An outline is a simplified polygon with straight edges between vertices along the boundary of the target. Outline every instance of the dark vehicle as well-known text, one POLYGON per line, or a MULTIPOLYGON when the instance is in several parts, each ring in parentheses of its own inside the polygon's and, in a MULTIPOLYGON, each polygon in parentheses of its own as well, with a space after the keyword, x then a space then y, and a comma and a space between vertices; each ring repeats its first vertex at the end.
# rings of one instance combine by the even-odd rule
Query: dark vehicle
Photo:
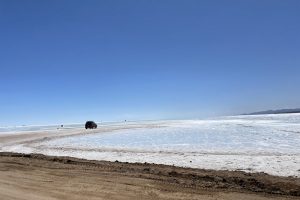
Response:
POLYGON ((97 124, 93 121, 87 121, 85 125, 85 128, 88 129, 96 129, 97 128, 97 124))

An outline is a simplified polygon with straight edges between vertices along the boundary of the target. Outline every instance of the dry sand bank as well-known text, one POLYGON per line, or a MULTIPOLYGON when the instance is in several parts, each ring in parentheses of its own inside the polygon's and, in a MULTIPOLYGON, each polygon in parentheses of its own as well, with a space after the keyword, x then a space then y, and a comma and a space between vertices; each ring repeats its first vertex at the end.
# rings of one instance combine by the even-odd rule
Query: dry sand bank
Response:
POLYGON ((241 199, 248 200, 255 199, 259 200, 272 199, 300 199, 300 179, 295 178, 271 176, 263 173, 250 174, 242 172, 219 171, 182 168, 162 165, 148 164, 135 164, 115 162, 94 161, 65 157, 56 157, 33 154, 0 153, 0 195, 1 199, 89 199, 209 199, 241 199))

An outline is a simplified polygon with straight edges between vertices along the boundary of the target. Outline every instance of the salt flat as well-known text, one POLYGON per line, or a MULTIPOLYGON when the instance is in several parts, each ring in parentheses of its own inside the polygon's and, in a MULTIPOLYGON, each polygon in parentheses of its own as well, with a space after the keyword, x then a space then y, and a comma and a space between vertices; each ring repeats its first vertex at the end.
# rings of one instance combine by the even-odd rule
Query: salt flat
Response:
MULTIPOLYGON (((187 167, 221 170, 240 170, 250 172, 265 172, 274 175, 300 177, 300 114, 282 114, 278 115, 263 115, 222 117, 205 120, 156 121, 121 123, 99 124, 99 129, 90 131, 83 130, 77 125, 62 129, 53 126, 51 130, 36 130, 25 134, 37 134, 38 136, 19 141, 17 136, 14 141, 0 143, 1 151, 8 151, 24 153, 39 153, 58 156, 69 156, 97 160, 132 162, 143 162, 164 164, 187 167)), ((24 134, 19 128, 17 132, 12 130, 2 133, 2 137, 7 139, 12 134, 24 134)))

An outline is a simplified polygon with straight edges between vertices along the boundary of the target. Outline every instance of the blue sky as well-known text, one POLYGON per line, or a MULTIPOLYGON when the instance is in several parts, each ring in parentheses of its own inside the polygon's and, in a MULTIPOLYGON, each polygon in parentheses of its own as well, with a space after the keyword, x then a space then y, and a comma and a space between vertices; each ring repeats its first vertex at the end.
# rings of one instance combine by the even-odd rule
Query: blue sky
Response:
POLYGON ((75 122, 83 122, 90 119, 99 121, 158 119, 190 119, 222 115, 226 115, 270 109, 300 107, 300 0, 254 0, 244 1, 236 0, 178 1, 174 0, 146 1, 142 0, 114 1, 68 1, 58 0, 44 1, 0 0, 0 125, 41 124, 49 124, 75 122))

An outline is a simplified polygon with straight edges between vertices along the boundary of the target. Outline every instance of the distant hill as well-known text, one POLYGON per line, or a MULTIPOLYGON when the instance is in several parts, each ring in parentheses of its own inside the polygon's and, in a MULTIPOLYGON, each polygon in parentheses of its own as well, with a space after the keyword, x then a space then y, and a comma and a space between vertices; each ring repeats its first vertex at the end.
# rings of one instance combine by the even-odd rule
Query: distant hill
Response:
POLYGON ((270 114, 278 114, 293 113, 300 113, 300 108, 295 108, 297 109, 285 109, 275 110, 271 110, 256 112, 244 114, 247 115, 255 115, 270 114))

